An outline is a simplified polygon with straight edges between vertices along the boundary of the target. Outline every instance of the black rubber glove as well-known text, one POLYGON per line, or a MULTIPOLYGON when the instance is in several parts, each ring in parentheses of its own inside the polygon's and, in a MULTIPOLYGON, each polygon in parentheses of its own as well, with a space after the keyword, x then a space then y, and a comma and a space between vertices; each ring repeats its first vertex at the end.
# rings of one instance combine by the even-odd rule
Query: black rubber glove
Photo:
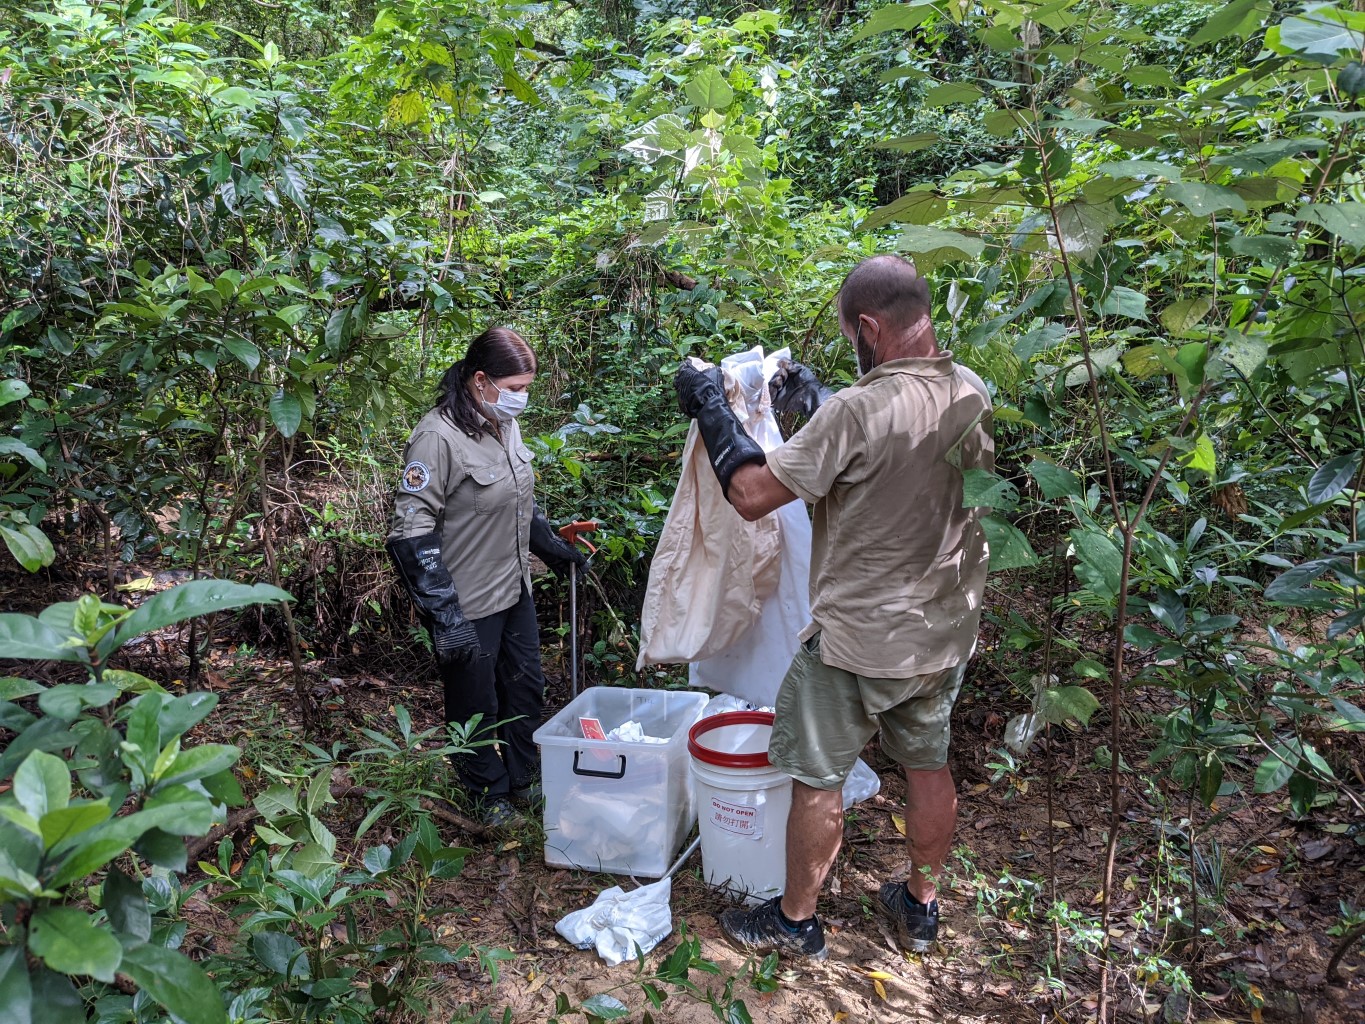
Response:
POLYGON ((551 525, 537 505, 533 514, 530 525, 529 544, 531 552, 541 559, 557 576, 562 577, 568 574, 570 565, 575 565, 581 569, 587 564, 587 555, 576 545, 572 545, 565 541, 551 525))
POLYGON ((723 375, 719 366, 700 371, 685 360, 674 379, 681 412, 697 421, 711 464, 724 493, 727 497, 733 475, 740 466, 750 462, 766 463, 766 456, 761 447, 744 430, 725 398, 722 385, 723 375))
POLYGON ((780 359, 776 372, 769 382, 769 388, 772 408, 777 413, 793 412, 808 418, 834 393, 822 384, 810 368, 794 360, 780 359))
POLYGON ((442 560, 439 535, 432 533, 418 538, 389 538, 385 545, 401 581, 428 626, 437 660, 443 666, 466 664, 479 656, 481 651, 475 626, 463 615, 451 574, 442 560))

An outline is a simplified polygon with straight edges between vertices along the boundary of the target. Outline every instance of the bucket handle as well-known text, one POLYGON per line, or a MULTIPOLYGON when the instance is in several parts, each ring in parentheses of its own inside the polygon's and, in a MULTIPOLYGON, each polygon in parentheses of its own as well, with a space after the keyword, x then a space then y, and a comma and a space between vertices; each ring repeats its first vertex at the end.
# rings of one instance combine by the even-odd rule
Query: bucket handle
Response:
POLYGON ((576 750, 574 754, 573 769, 574 774, 579 775, 611 779, 618 779, 623 778, 626 772, 626 756, 622 754, 617 755, 620 763, 619 771, 602 771, 584 768, 580 768, 579 761, 582 751, 576 750))

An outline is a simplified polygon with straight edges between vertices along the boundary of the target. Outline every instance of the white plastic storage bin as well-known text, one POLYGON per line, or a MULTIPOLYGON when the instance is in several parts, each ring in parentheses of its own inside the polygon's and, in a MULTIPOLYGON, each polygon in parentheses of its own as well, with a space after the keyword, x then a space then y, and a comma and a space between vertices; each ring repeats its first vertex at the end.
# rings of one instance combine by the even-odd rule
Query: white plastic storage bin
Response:
POLYGON ((589 687, 533 734, 541 749, 546 863, 551 866, 658 878, 667 870, 696 819, 696 805, 689 773, 688 730, 699 719, 709 695, 697 692, 602 687, 589 687), (641 724, 644 736, 667 738, 663 743, 584 739, 581 718, 596 718, 605 734, 631 721, 641 724))

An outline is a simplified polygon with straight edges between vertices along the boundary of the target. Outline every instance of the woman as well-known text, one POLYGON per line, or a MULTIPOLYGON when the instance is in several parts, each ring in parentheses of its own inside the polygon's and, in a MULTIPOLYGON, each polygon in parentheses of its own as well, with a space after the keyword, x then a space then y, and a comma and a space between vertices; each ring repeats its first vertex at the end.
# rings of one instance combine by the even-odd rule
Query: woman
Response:
POLYGON ((586 561, 584 555, 557 535, 534 502, 532 454, 523 444, 516 418, 524 411, 538 364, 530 347, 515 331, 496 326, 481 333, 443 377, 436 408, 422 418, 408 441, 387 550, 430 633, 444 689, 445 721, 462 724, 478 713, 482 716, 478 739, 498 739, 458 758, 455 765, 485 824, 501 827, 516 818, 512 800, 528 803, 538 798, 539 757, 531 735, 540 723, 544 688, 536 616, 531 596, 528 552, 533 552, 558 574, 586 561))

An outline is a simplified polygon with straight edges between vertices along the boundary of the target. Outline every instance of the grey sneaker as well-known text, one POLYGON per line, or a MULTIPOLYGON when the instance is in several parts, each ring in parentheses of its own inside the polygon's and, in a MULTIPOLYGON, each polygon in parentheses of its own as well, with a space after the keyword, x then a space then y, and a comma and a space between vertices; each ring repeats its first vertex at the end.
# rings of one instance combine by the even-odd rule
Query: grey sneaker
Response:
POLYGON ((519 813, 507 797, 492 797, 485 801, 478 809, 477 817, 482 824, 491 829, 502 829, 510 826, 521 818, 519 813))
POLYGON ((939 907, 936 899, 927 904, 922 904, 917 901, 907 902, 907 885, 903 882, 898 883, 886 882, 880 888, 878 902, 883 915, 888 919, 902 948, 907 951, 922 953, 931 951, 937 942, 939 915, 939 907))
POLYGON ((738 908, 725 911, 720 917, 719 922, 722 930, 733 943, 745 951, 765 953, 775 951, 781 954, 792 954, 817 960, 825 960, 828 954, 822 927, 817 917, 801 923, 794 931, 785 924, 779 912, 780 896, 765 902, 751 910, 738 908))

